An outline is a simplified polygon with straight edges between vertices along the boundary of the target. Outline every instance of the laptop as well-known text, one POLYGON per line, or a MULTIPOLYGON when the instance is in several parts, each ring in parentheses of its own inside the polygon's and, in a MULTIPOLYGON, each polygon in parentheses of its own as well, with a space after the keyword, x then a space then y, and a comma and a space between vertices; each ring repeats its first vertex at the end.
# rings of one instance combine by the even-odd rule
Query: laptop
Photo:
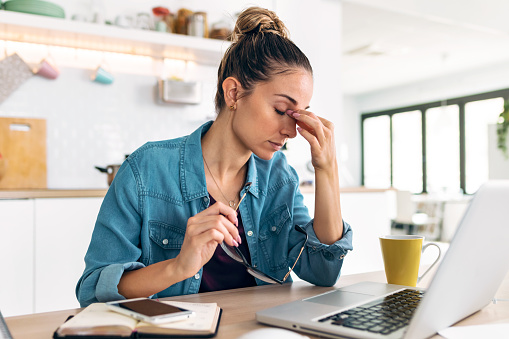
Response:
POLYGON ((10 332, 8 328, 4 318, 0 310, 0 339, 12 339, 11 333, 10 332))
POLYGON ((459 225, 447 251, 436 272, 427 290, 419 288, 371 282, 363 282, 341 288, 316 296, 284 304, 257 312, 256 319, 262 323, 331 338, 427 338, 481 309, 490 303, 509 269, 509 181, 489 181, 480 188, 472 199, 459 225))

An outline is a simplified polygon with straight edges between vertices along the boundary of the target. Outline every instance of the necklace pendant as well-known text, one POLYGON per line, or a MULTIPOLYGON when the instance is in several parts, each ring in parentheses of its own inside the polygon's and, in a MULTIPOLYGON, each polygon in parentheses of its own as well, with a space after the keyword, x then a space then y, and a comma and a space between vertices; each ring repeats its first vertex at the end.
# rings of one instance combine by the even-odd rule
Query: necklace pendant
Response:
POLYGON ((235 202, 233 201, 229 201, 229 206, 232 208, 236 207, 235 206, 235 202))

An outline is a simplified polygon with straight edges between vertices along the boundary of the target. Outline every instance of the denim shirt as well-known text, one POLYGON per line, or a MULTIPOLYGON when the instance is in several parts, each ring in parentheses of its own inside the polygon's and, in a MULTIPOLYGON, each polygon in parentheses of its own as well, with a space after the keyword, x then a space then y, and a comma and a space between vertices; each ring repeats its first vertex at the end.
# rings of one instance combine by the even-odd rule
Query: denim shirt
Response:
MULTIPOLYGON (((85 259, 86 267, 76 287, 76 295, 82 307, 97 302, 125 299, 118 291, 117 286, 124 271, 133 270, 176 257, 179 253, 184 239, 188 219, 209 207, 209 198, 206 183, 201 145, 201 139, 213 122, 208 122, 188 136, 166 141, 149 142, 131 154, 118 171, 102 203, 85 259)), ((303 197, 299 190, 299 179, 294 169, 289 165, 283 152, 276 152, 271 160, 266 161, 252 155, 248 161, 246 181, 253 184, 239 208, 246 234, 252 265, 272 276, 282 279, 296 259, 305 240, 305 235, 294 230, 294 225, 298 224, 306 230, 309 240, 294 270, 300 278, 316 285, 333 286, 339 277, 344 257, 352 247, 352 229, 343 221, 344 230, 342 238, 332 245, 321 244, 313 231, 313 221, 303 203, 303 197)), ((151 297, 157 298, 197 293, 200 286, 202 269, 193 276, 175 284, 151 297)), ((266 284, 256 278, 257 285, 266 284)))

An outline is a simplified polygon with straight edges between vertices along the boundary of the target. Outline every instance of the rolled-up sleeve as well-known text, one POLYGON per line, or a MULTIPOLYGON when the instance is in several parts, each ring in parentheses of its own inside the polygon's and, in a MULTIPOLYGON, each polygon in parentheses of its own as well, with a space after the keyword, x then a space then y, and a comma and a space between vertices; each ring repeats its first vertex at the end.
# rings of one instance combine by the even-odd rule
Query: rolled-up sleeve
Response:
MULTIPOLYGON (((308 240, 307 247, 309 252, 311 253, 324 251, 330 253, 335 259, 339 260, 343 260, 349 251, 353 250, 352 241, 353 232, 349 224, 343 221, 343 234, 341 239, 330 245, 324 244, 320 242, 316 235, 314 231, 313 224, 313 220, 304 227, 308 235, 308 240)), ((325 256, 330 257, 329 254, 325 256)))
POLYGON ((85 278, 83 276, 78 285, 76 293, 81 306, 85 307, 94 302, 105 302, 115 300, 122 300, 126 298, 119 293, 117 287, 124 272, 145 267, 142 263, 136 262, 130 262, 132 263, 118 264, 112 264, 95 270, 85 278))
MULTIPOLYGON (((314 232, 313 225, 313 220, 303 227, 308 236, 308 241, 298 262, 295 269, 296 274, 302 279, 319 286, 331 286, 335 284, 339 278, 344 258, 346 257, 347 253, 353 249, 352 242, 353 231, 348 223, 343 222, 343 237, 334 243, 329 245, 321 243, 314 232)), ((292 237, 297 245, 293 247, 289 257, 296 257, 305 240, 305 236, 296 232, 292 232, 292 237), (301 240, 294 240, 296 238, 301 240)))

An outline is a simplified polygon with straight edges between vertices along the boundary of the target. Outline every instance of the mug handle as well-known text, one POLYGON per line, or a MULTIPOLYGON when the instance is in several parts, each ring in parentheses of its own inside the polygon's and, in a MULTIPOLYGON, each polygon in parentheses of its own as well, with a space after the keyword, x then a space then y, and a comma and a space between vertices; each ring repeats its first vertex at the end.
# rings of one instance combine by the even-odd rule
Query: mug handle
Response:
POLYGON ((425 249, 429 247, 430 246, 435 246, 438 250, 438 255, 434 262, 433 263, 422 275, 418 277, 417 282, 418 284, 422 278, 432 269, 439 260, 441 256, 441 252, 440 248, 437 244, 433 243, 429 243, 425 245, 424 245, 422 249, 421 253, 424 253, 425 249))

